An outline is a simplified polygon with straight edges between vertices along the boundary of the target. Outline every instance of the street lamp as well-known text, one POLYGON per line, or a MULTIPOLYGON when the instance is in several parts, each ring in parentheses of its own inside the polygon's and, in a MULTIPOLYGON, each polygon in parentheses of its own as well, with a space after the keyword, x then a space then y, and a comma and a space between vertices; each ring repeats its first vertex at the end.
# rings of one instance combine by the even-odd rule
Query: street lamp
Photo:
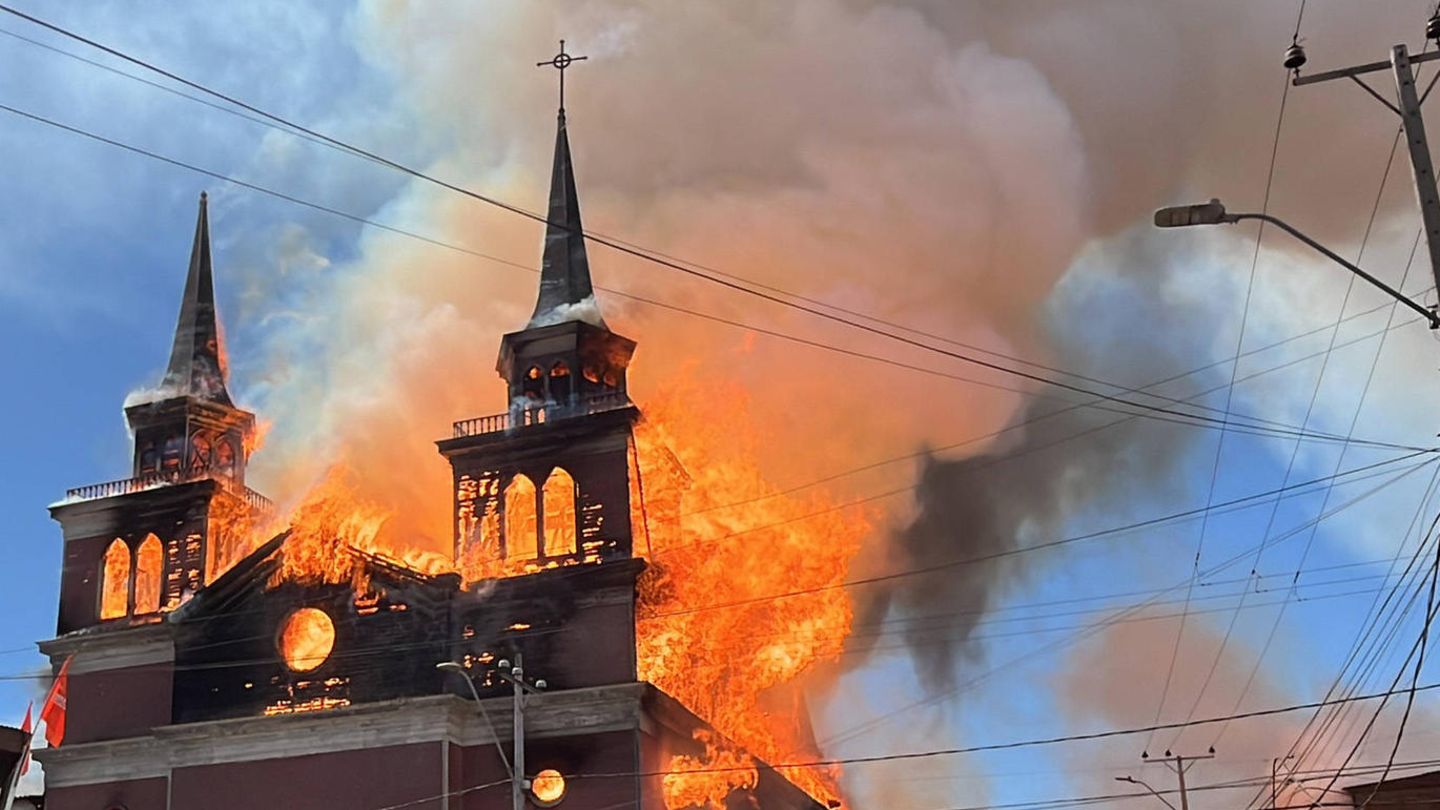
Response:
POLYGON ((1114 777, 1116 781, 1134 784, 1144 788, 1161 801, 1171 810, 1176 810, 1175 806, 1160 793, 1143 781, 1127 775, 1114 777))
MULTIPOLYGON (((488 727, 510 778, 514 810, 524 810, 526 792, 535 790, 532 781, 525 776, 525 737, 524 712, 528 697, 545 689, 547 684, 543 679, 526 683, 521 657, 517 652, 513 664, 508 658, 497 661, 497 676, 513 685, 513 740, 514 762, 513 767, 505 756, 494 727, 487 715, 472 677, 462 665, 454 662, 441 662, 436 665, 437 669, 463 675, 477 704, 481 716, 488 727)), ((556 773, 559 780, 558 795, 554 796, 550 803, 557 803, 565 796, 563 777, 556 773)), ((544 784, 545 794, 550 795, 556 792, 554 779, 549 779, 544 784)), ((537 796, 543 807, 544 798, 537 796)))
POLYGON ((437 670, 456 673, 462 676, 468 687, 475 701, 478 712, 490 733, 507 775, 514 784, 516 778, 516 772, 511 766, 509 760, 504 751, 495 728, 486 711, 480 695, 471 675, 461 664, 449 660, 436 665, 437 670))
POLYGON ((1264 213, 1229 213, 1218 199, 1212 199, 1209 203, 1161 208, 1154 213, 1154 225, 1163 228, 1187 227, 1199 225, 1231 224, 1244 220, 1260 220, 1275 225, 1320 253, 1358 276, 1423 316, 1433 329, 1440 329, 1440 317, 1433 308, 1428 308, 1414 301, 1282 220, 1264 213))

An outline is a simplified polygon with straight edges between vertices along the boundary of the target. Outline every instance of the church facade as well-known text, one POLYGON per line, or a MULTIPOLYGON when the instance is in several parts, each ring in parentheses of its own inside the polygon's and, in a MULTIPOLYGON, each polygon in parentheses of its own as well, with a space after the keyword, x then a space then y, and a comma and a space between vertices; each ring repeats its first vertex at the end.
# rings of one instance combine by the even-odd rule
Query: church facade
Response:
MULTIPOLYGON (((56 668, 69 660, 67 736, 60 747, 35 752, 46 769, 46 806, 55 810, 224 810, 267 807, 360 810, 453 810, 526 806, 606 810, 664 808, 664 780, 672 755, 702 755, 706 723, 666 693, 638 679, 636 653, 637 582, 648 563, 633 554, 630 475, 637 410, 627 395, 627 368, 636 343, 610 330, 594 301, 563 107, 559 117, 538 301, 526 327, 503 336, 497 365, 509 400, 497 415, 459 421, 437 447, 453 468, 454 566, 468 575, 423 573, 386 558, 349 549, 358 576, 340 583, 279 578, 293 535, 284 530, 257 547, 241 540, 275 517, 275 505, 245 484, 256 418, 232 401, 215 300, 207 201, 201 201, 177 329, 165 375, 158 386, 126 404, 135 443, 131 478, 72 490, 50 511, 63 530, 64 556, 56 637, 39 644, 56 668), (516 719, 523 720, 524 770, 510 777, 517 758, 516 719), (528 695, 517 718, 516 679, 528 695)), ((814 799, 762 764, 756 784, 729 794, 732 807, 819 808, 814 799)))

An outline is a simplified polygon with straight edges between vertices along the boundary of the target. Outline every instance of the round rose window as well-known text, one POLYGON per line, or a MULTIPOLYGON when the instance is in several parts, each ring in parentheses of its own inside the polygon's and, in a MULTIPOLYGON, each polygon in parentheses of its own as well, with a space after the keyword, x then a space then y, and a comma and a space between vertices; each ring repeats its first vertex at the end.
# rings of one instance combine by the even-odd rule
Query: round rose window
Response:
POLYGON ((291 670, 298 672, 309 672, 320 666, 328 657, 333 649, 335 638, 335 628, 332 620, 324 611, 314 608, 306 607, 295 610, 286 617, 281 626, 277 642, 282 659, 291 670))

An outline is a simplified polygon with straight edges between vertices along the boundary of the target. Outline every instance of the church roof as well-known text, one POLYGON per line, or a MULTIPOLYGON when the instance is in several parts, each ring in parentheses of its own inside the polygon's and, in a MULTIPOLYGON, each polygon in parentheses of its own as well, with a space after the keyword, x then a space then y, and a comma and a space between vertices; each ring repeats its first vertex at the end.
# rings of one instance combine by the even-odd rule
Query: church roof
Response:
POLYGON ((604 322, 595 306, 571 155, 563 107, 559 113, 545 235, 539 295, 529 326, 542 326, 566 320, 584 320, 605 329, 604 322))
POLYGON ((222 334, 216 312, 206 194, 202 192, 188 272, 170 358, 161 388, 172 396, 191 396, 228 406, 233 405, 226 386, 227 373, 222 334))

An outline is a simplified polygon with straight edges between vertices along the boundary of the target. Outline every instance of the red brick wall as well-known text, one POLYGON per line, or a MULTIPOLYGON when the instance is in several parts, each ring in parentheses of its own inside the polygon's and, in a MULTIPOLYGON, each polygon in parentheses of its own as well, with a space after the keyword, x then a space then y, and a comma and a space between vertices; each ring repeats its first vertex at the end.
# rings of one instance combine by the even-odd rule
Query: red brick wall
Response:
POLYGON ((105 784, 47 789, 45 799, 46 810, 108 810, 113 807, 123 807, 127 810, 166 810, 167 792, 167 779, 160 777, 105 784))
POLYGON ((172 681, 172 664, 165 663, 78 674, 72 673, 69 677, 66 743, 77 743, 136 736, 146 733, 154 727, 171 723, 172 681))
POLYGON ((102 536, 68 541, 64 543, 57 634, 63 634, 72 630, 98 623, 100 577, 100 562, 113 536, 102 536))
POLYGON ((405 810, 441 810, 441 800, 416 801, 444 793, 442 778, 442 744, 434 742, 286 758, 183 768, 172 772, 172 810, 254 810, 273 808, 288 810, 375 810, 392 805, 405 804, 405 810))
MULTIPOLYGON (((569 780, 566 797, 559 807, 574 810, 590 808, 633 808, 638 800, 637 789, 639 780, 633 775, 638 767, 638 731, 621 731, 562 738, 531 738, 527 745, 527 773, 532 775, 542 769, 553 768, 565 774, 627 774, 621 777, 577 779, 569 780)), ((459 789, 470 788, 505 778, 502 764, 492 745, 463 749, 459 789)), ((511 806, 509 785, 499 785, 483 790, 472 790, 451 803, 452 810, 508 810, 511 806)))

